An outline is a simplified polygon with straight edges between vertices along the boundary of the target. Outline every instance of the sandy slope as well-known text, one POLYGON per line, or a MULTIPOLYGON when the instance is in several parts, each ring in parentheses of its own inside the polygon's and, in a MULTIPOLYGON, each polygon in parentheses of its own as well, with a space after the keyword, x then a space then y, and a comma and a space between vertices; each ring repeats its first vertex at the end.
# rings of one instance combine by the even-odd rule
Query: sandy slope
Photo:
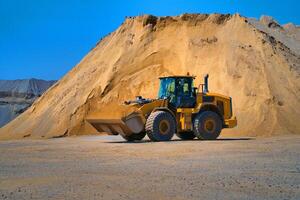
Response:
MULTIPOLYGON (((120 114, 120 103, 137 95, 154 98, 157 92, 159 76, 173 74, 180 75, 189 72, 197 76, 197 83, 202 82, 202 76, 206 73, 210 73, 210 90, 227 95, 232 96, 234 111, 238 119, 238 128, 229 131, 234 134, 245 135, 268 135, 292 133, 300 134, 300 99, 300 57, 297 48, 287 46, 291 42, 285 43, 284 37, 276 38, 278 34, 271 35, 274 31, 274 26, 269 26, 259 22, 236 15, 184 15, 173 17, 165 17, 141 16, 133 18, 127 18, 117 30, 106 37, 74 68, 41 97, 29 110, 0 130, 0 138, 6 139, 13 138, 21 138, 25 136, 38 137, 52 137, 62 135, 87 134, 96 133, 84 120, 87 115, 105 115, 109 113, 120 114)), ((283 30, 280 34, 291 39, 293 44, 299 45, 299 41, 283 30)), ((296 33, 300 29, 295 29, 296 33)))

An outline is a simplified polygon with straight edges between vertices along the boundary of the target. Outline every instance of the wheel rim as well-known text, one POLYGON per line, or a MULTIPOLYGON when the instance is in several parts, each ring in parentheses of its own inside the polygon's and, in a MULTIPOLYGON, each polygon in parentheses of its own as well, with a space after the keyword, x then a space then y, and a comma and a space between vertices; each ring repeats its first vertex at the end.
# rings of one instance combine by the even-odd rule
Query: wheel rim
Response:
POLYGON ((170 125, 169 121, 165 120, 162 120, 159 124, 159 129, 160 133, 164 135, 168 133, 170 129, 170 125))
POLYGON ((214 132, 216 125, 215 126, 215 121, 212 119, 207 119, 204 124, 204 127, 205 131, 209 132, 210 133, 214 132))

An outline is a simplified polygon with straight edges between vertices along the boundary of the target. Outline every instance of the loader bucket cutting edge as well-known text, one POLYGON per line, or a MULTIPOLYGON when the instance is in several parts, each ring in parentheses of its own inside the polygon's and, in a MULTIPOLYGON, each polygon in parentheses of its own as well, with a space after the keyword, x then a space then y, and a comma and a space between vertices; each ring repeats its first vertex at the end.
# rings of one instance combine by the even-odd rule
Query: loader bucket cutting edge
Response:
POLYGON ((117 134, 126 135, 130 135, 132 134, 141 132, 144 128, 144 124, 142 119, 138 116, 133 116, 126 119, 125 122, 121 119, 87 119, 87 120, 97 131, 101 132, 105 132, 109 134, 110 135, 119 135, 117 134))

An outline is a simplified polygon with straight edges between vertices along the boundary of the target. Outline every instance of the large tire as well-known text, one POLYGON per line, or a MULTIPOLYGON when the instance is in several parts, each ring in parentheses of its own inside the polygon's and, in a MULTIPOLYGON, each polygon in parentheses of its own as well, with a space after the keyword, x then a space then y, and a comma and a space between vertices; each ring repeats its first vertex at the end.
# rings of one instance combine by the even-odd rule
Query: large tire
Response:
POLYGON ((175 132, 176 128, 176 123, 174 118, 170 113, 163 111, 156 111, 152 113, 151 113, 146 122, 146 127, 145 129, 148 136, 152 141, 166 141, 171 140, 175 132))
POLYGON ((198 139, 211 140, 217 139, 221 132, 222 128, 222 121, 219 115, 214 112, 210 111, 205 111, 203 112, 198 114, 195 118, 193 123, 194 129, 194 133, 198 139))
POLYGON ((176 133, 177 137, 178 137, 183 140, 191 140, 195 138, 196 137, 194 133, 192 132, 194 131, 188 131, 184 132, 178 132, 176 133))
POLYGON ((146 133, 145 131, 142 132, 137 134, 125 135, 120 135, 127 141, 139 141, 143 139, 145 137, 146 133))

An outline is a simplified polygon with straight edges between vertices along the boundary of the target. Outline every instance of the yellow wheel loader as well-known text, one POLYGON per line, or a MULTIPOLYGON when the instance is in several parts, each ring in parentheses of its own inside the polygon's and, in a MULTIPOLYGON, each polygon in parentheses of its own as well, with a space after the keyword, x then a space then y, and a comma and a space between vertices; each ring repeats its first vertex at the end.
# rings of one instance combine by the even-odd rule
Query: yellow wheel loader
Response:
POLYGON ((232 105, 232 101, 231 97, 209 92, 208 89, 208 74, 204 79, 204 84, 200 84, 198 88, 194 86, 194 82, 195 76, 185 75, 187 76, 174 76, 160 77, 160 86, 157 99, 146 99, 139 96, 135 100, 123 102, 128 106, 132 107, 134 111, 125 115, 120 119, 86 119, 90 124, 100 132, 105 132, 112 135, 116 135, 120 134, 126 141, 142 140, 146 134, 153 141, 167 141, 171 139, 175 133, 180 139, 187 140, 196 138, 207 140, 212 140, 218 138, 223 128, 234 128, 237 124, 237 119, 233 116, 232 105))

